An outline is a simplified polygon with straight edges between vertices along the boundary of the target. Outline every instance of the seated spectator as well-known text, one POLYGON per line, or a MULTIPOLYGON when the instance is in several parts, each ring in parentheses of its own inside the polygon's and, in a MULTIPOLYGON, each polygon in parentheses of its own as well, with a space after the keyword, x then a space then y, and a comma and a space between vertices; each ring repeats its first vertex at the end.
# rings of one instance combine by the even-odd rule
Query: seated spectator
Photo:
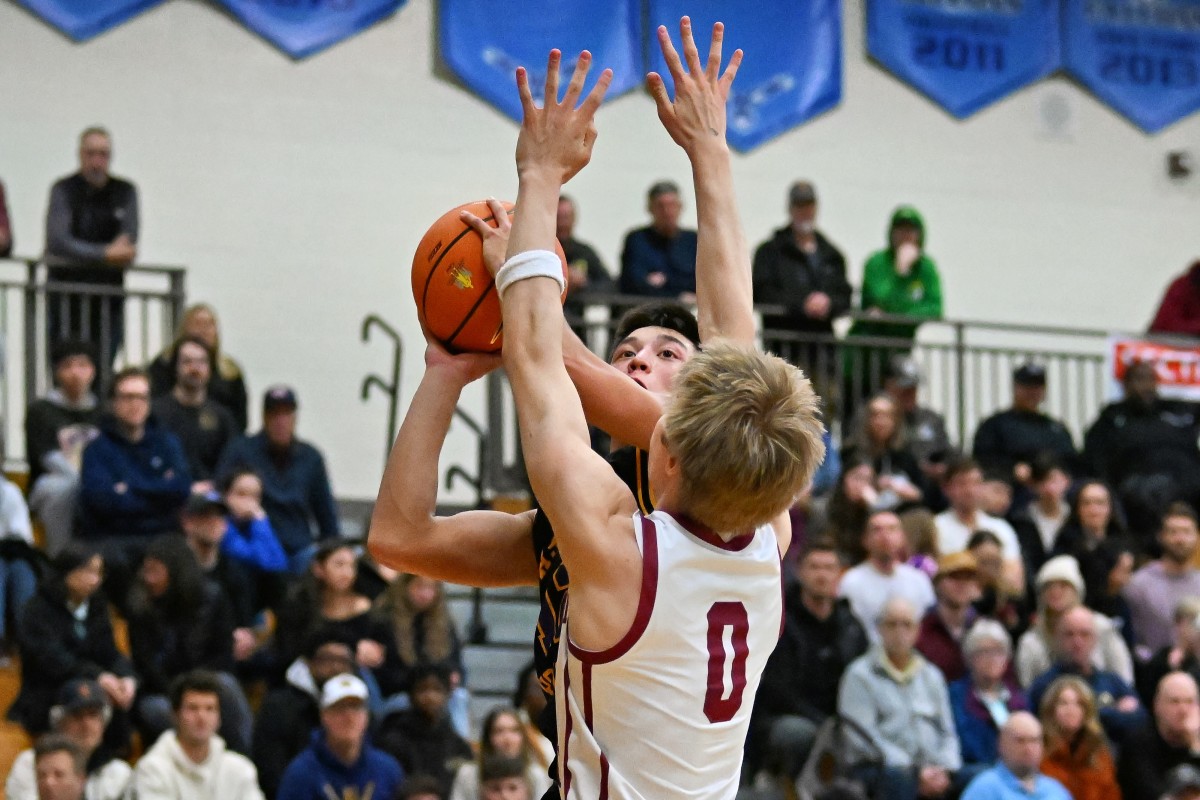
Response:
POLYGON ((82 535, 100 547, 108 574, 108 589, 118 603, 123 602, 134 570, 140 562, 147 544, 154 536, 175 530, 179 513, 190 492, 191 482, 182 448, 174 435, 162 429, 150 418, 149 387, 145 373, 137 369, 124 369, 115 376, 110 391, 111 415, 101 421, 101 435, 84 449, 81 478, 82 535))
POLYGON ((906 546, 900 556, 906 563, 924 572, 933 579, 938 570, 937 531, 934 513, 923 507, 916 507, 902 513, 900 517, 905 536, 906 546))
POLYGON ((440 783, 435 779, 426 775, 416 775, 406 780, 398 790, 395 800, 446 800, 440 789, 440 783))
POLYGON ((62 686, 73 680, 95 680, 102 689, 113 708, 114 715, 106 740, 119 752, 127 746, 129 733, 126 713, 133 705, 137 687, 131 662, 119 652, 115 641, 108 602, 100 588, 104 569, 102 558, 95 548, 84 542, 73 542, 62 548, 20 616, 19 634, 21 665, 20 692, 8 713, 9 719, 19 722, 31 736, 41 734, 50 728, 50 712, 62 686))
POLYGON ((152 411, 159 424, 179 439, 186 457, 194 491, 204 491, 214 488, 215 471, 223 450, 232 439, 241 434, 231 413, 223 406, 208 396, 208 386, 215 369, 216 356, 203 341, 194 337, 186 337, 175 345, 173 363, 175 379, 171 390, 153 399, 152 411))
POLYGON ((480 800, 484 771, 490 759, 498 758, 517 760, 523 768, 518 775, 506 777, 524 781, 539 799, 552 784, 545 768, 538 763, 525 739, 520 721, 514 708, 499 707, 491 710, 484 718, 480 739, 480 747, 477 759, 463 764, 456 772, 448 800, 480 800))
POLYGON ((520 759, 507 757, 500 755, 492 755, 484 760, 480 769, 479 796, 482 800, 533 800, 532 787, 520 759))
POLYGON ((564 311, 580 338, 587 342, 586 327, 580 324, 589 296, 616 292, 616 284, 597 253, 590 245, 575 238, 574 229, 577 219, 577 211, 575 201, 567 195, 560 195, 557 208, 556 225, 556 237, 565 255, 568 268, 567 295, 564 311))
MULTIPOLYGON (((106 727, 111 717, 112 711, 103 689, 92 680, 77 679, 65 684, 59 694, 57 705, 50 709, 54 732, 70 741, 78 748, 86 766, 86 797, 90 800, 122 800, 133 772, 128 763, 113 756, 103 742, 106 727)), ((28 749, 18 754, 8 775, 5 785, 5 800, 38 800, 34 749, 28 749)))
POLYGON ((1031 480, 1033 463, 1042 453, 1049 452, 1066 464, 1073 464, 1077 456, 1076 449, 1070 433, 1064 424, 1040 411, 1046 396, 1046 371, 1044 366, 1027 361, 1012 373, 1012 407, 984 420, 977 429, 974 440, 973 456, 983 469, 998 469, 1011 484, 1025 485, 1031 480))
MULTIPOLYGON (((1081 605, 1083 596, 1083 580, 1076 562, 1069 556, 1059 556, 1048 560, 1036 578, 1037 608, 1032 626, 1018 641, 1016 666, 1019 682, 1028 688, 1038 676, 1049 670, 1052 664, 1053 643, 1059 621, 1069 611, 1081 605)), ((1110 619, 1099 613, 1092 612, 1097 642, 1092 657, 1092 663, 1099 670, 1116 674, 1128 684, 1133 681, 1133 663, 1129 650, 1110 619)))
POLYGON ((847 600, 851 609, 867 631, 872 642, 878 642, 878 628, 870 621, 877 620, 888 597, 903 597, 916 609, 923 611, 931 606, 936 600, 930 580, 924 572, 899 561, 900 554, 905 545, 903 528, 895 513, 888 511, 875 511, 868 517, 864 543, 868 558, 843 574, 838 590, 839 595, 847 600))
POLYGON ((1033 495, 1032 499, 1015 507, 1009 517, 1020 546, 1028 585, 1026 589, 1032 589, 1031 581, 1053 551, 1060 532, 1069 521, 1072 509, 1066 499, 1071 483, 1070 475, 1057 457, 1043 453, 1034 458, 1030 466, 1030 477, 1028 483, 1033 495))
POLYGON ((977 776, 961 796, 967 800, 1073 800, 1062 783, 1039 772, 1044 750, 1042 726, 1033 715, 1025 711, 1018 711, 1008 718, 1000 733, 999 751, 1000 763, 977 776))
POLYGON ((1034 707, 1040 707, 1042 698, 1051 683, 1062 675, 1077 675, 1086 682, 1099 700, 1099 715, 1106 734, 1113 742, 1119 744, 1144 721, 1145 713, 1130 683, 1114 673, 1098 669, 1093 664, 1092 657, 1097 641, 1094 612, 1084 607, 1075 607, 1064 614, 1055 628, 1055 663, 1031 684, 1029 691, 1030 700, 1034 707))
POLYGON ((868 644, 867 634, 845 600, 837 598, 840 566, 833 544, 816 540, 808 542, 799 560, 795 582, 789 582, 785 591, 783 634, 766 664, 754 703, 746 749, 746 773, 754 776, 763 767, 783 785, 794 785, 810 753, 822 722, 836 714, 838 687, 847 665, 866 651, 868 644))
POLYGON ((1168 287, 1148 331, 1152 334, 1172 334, 1196 337, 1200 336, 1200 258, 1189 266, 1188 270, 1174 279, 1168 287))
POLYGON ((1156 690, 1153 709, 1153 719, 1147 721, 1129 737, 1120 750, 1117 776, 1124 800, 1160 800, 1166 789, 1166 777, 1172 769, 1182 764, 1200 767, 1200 695, 1195 678, 1184 673, 1174 672, 1163 678, 1156 690))
POLYGON ((1005 520, 988 515, 981 508, 983 473, 973 460, 964 458, 948 463, 941 488, 951 507, 937 516, 938 540, 938 553, 947 554, 965 550, 972 534, 980 530, 988 530, 1000 539, 1004 552, 1004 582, 1009 591, 1022 594, 1025 586, 1021 551, 1015 532, 1005 520))
POLYGON ((1040 715, 1045 733, 1045 754, 1041 765, 1042 772, 1062 783, 1075 800, 1121 800, 1121 793, 1116 781, 1114 763, 1098 715, 1095 695, 1085 682, 1074 676, 1062 676, 1047 688, 1040 707, 1040 715))
POLYGON ((25 605, 36 591, 37 579, 34 569, 39 555, 34 549, 33 531, 29 511, 20 488, 0 474, 0 657, 15 648, 16 642, 9 626, 10 619, 15 623, 25 605))
POLYGON ((1127 368, 1123 379, 1124 399, 1105 406, 1085 436, 1085 456, 1092 472, 1115 489, 1139 548, 1156 556, 1153 539, 1166 506, 1172 501, 1185 501, 1195 506, 1200 494, 1200 449, 1197 442, 1200 421, 1192 404, 1159 398, 1157 377, 1153 363, 1137 362, 1127 368))
POLYGON ((910 800, 951 796, 961 789, 960 771, 962 763, 945 681, 939 671, 914 650, 918 620, 914 606, 904 598, 888 598, 876 621, 881 644, 852 662, 846 671, 838 695, 838 715, 854 723, 845 757, 854 764, 856 756, 873 751, 883 753, 883 765, 865 764, 856 769, 856 777, 871 787, 873 796, 882 800, 910 800))
MULTIPOLYGON (((973 604, 977 614, 1000 622, 1008 632, 1012 641, 1017 641, 1027 628, 1028 611, 1029 605, 1024 597, 1012 593, 1003 583, 1003 559, 1001 542, 991 531, 976 531, 968 541, 967 551, 973 555, 977 565, 980 594, 973 604)), ((1031 592, 1031 596, 1036 596, 1036 592, 1031 592)))
POLYGON ((40 800, 85 800, 86 778, 86 768, 84 754, 75 743, 63 736, 47 735, 37 742, 34 749, 34 765, 36 785, 36 797, 40 800))
POLYGON ((916 648, 925 658, 940 669, 947 682, 957 681, 967 675, 967 666, 963 651, 964 638, 975 621, 975 612, 971 604, 979 595, 978 572, 974 558, 969 552, 962 551, 941 557, 933 582, 936 598, 936 604, 926 612, 920 623, 916 648))
POLYGON ((248 397, 241 368, 237 362, 222 351, 216 313, 212 307, 200 302, 187 308, 179 325, 174 342, 154 359, 147 369, 151 382, 152 396, 157 397, 169 393, 176 382, 177 371, 173 368, 176 348, 179 342, 186 338, 195 338, 204 343, 213 354, 216 367, 212 370, 207 388, 207 396, 227 409, 233 415, 239 434, 246 430, 248 417, 247 413, 248 397))
POLYGON ((227 476, 235 470, 247 467, 253 469, 263 482, 263 507, 289 559, 289 572, 294 576, 304 575, 318 546, 313 540, 312 525, 315 521, 321 540, 340 536, 338 515, 323 457, 316 448, 296 437, 297 401, 294 391, 284 386, 274 386, 265 393, 263 405, 263 430, 258 434, 233 441, 223 454, 217 476, 227 476))
POLYGON ((312 742, 313 734, 320 725, 320 704, 322 687, 335 676, 356 672, 353 651, 350 645, 334 626, 326 626, 317 630, 308 640, 303 655, 288 667, 283 685, 270 691, 263 700, 255 722, 251 753, 258 770, 261 788, 267 797, 275 797, 285 768, 312 742))
POLYGON ((1197 800, 1200 796, 1200 769, 1189 764, 1182 764, 1175 767, 1166 775, 1166 786, 1163 796, 1166 800, 1197 800))
POLYGON ((1152 706, 1154 694, 1162 678, 1174 671, 1185 672, 1200 680, 1200 597, 1184 597, 1175 607, 1173 614, 1173 642, 1159 650, 1137 672, 1137 684, 1139 693, 1145 705, 1152 706))
POLYGON ((1006 631, 998 622, 984 619, 977 622, 966 635, 963 644, 964 655, 969 667, 969 674, 949 685, 948 690, 965 769, 990 766, 998 757, 999 733, 1013 713, 1029 709, 1028 701, 1018 686, 1008 677, 1012 647, 1006 631))
POLYGON ((1060 532, 1052 555, 1069 555, 1078 562, 1084 581, 1084 600, 1095 610, 1108 614, 1112 611, 1111 602, 1106 609, 1105 602, 1110 599, 1109 584, 1110 574, 1131 546, 1119 516, 1114 508, 1112 496, 1107 486, 1098 481, 1086 481, 1077 490, 1072 516, 1060 532))
POLYGON ((292 586, 278 613, 274 645, 280 666, 291 664, 300 654, 307 639, 318 627, 336 625, 354 648, 356 665, 363 669, 371 689, 373 702, 407 690, 409 666, 400 659, 390 624, 373 611, 371 601, 354 590, 357 567, 355 550, 346 540, 337 539, 324 542, 312 562, 308 575, 292 586))
POLYGON ((983 471, 979 503, 979 509, 984 513, 993 517, 1006 520, 1012 510, 1014 498, 1014 491, 1010 482, 1003 476, 998 474, 993 470, 983 471))
POLYGON ((1148 563, 1132 575, 1124 591, 1124 598, 1129 603, 1136 642, 1148 653, 1154 653, 1172 642, 1172 624, 1175 606, 1187 596, 1200 596, 1200 570, 1191 565, 1200 547, 1200 532, 1195 511, 1185 503, 1175 503, 1169 507, 1163 519, 1158 538, 1162 553, 1158 560, 1148 563))
POLYGON ((11 255, 13 248, 13 240, 11 224, 8 210, 3 182, 0 180, 0 258, 7 258, 11 255))
POLYGON ((287 557, 262 506, 263 483, 261 479, 254 470, 248 468, 235 469, 219 484, 228 511, 226 533, 221 540, 221 550, 224 555, 241 563, 260 574, 276 574, 284 572, 288 566, 287 557))
MULTIPOLYGON (((101 291, 124 287, 124 270, 136 259, 139 222, 137 189, 131 182, 111 175, 112 139, 107 130, 92 126, 81 133, 79 143, 79 171, 59 180, 52 186, 46 220, 45 255, 49 263, 48 280, 53 283, 86 284, 101 291)), ((112 295, 51 291, 46 294, 48 340, 78 339, 98 345, 102 365, 111 365, 123 342, 124 324, 124 297, 120 294, 112 295)))
POLYGON ((221 725, 220 702, 222 683, 212 673, 197 670, 183 673, 173 681, 170 689, 173 729, 164 732, 137 763, 130 794, 140 800, 262 800, 255 767, 246 757, 230 750, 217 732, 221 725))
MULTIPOLYGON (((932 409, 919 405, 918 390, 923 378, 920 366, 910 355, 898 354, 890 359, 883 386, 884 392, 891 396, 900 414, 904 436, 910 450, 918 461, 928 486, 932 488, 939 487, 944 474, 946 461, 956 453, 947 431, 944 417, 932 409)), ((939 492, 939 505, 934 509, 940 511, 945 507, 939 492)))
POLYGON ((871 398, 867 405, 862 427, 851 431, 843 443, 846 453, 860 454, 870 459, 875 472, 875 487, 878 493, 874 505, 879 508, 900 509, 920 504, 925 498, 924 478, 915 458, 907 448, 895 403, 887 394, 881 394, 871 398))
POLYGON ((352 674, 345 673, 328 679, 321 690, 320 728, 309 745, 286 767, 275 800, 325 800, 331 797, 389 798, 393 796, 404 780, 405 772, 392 756, 373 746, 367 736, 369 713, 367 708, 368 692, 366 684, 352 674))
POLYGON ((870 460, 863 454, 847 453, 843 461, 842 470, 832 493, 827 499, 815 499, 811 505, 807 525, 807 531, 810 537, 827 539, 833 542, 844 565, 852 565, 861 562, 866 556, 863 539, 867 519, 878 497, 874 486, 875 472, 870 460))
POLYGON ((53 389, 29 405, 25 420, 26 449, 29 469, 29 506, 45 527, 45 552, 53 558, 75 532, 81 466, 84 448, 99 434, 100 409, 93 388, 96 370, 91 347, 81 342, 63 341, 52 346, 53 389))
POLYGON ((425 773, 439 780, 441 793, 448 794, 456 771, 461 764, 471 759, 473 755, 471 748, 455 730, 449 715, 448 703, 450 687, 448 676, 436 665, 414 669, 411 688, 412 708, 388 714, 380 724, 378 734, 379 747, 396 758, 409 774, 425 773))
POLYGON ((208 670, 221 688, 222 736, 229 748, 242 753, 249 750, 251 719, 248 703, 233 673, 233 615, 228 601, 216 584, 207 581, 192 551, 180 537, 171 535, 154 540, 146 551, 137 582, 129 596, 129 638, 134 665, 142 681, 137 700, 138 723, 145 741, 149 744, 170 727, 174 700, 168 696, 174 678, 192 670, 208 670))
POLYGON ((679 187, 671 181, 661 181, 651 186, 648 193, 648 210, 652 219, 651 225, 631 231, 625 238, 621 258, 620 291, 624 294, 664 298, 677 298, 684 302, 693 302, 695 291, 695 264, 697 252, 697 235, 695 231, 681 228, 678 221, 683 207, 679 187))
POLYGON ((431 665, 440 667, 449 677, 453 689, 449 701, 451 717, 457 731, 465 738, 469 735, 469 694, 463 684, 463 670, 461 646, 455 624, 445 599, 443 583, 418 575, 405 574, 398 577, 376 601, 374 607, 380 617, 391 626, 396 651, 404 665, 411 667, 431 665))
POLYGON ((517 709, 522 724, 525 737, 535 757, 543 768, 547 768, 553 761, 555 757, 554 745, 539 729, 537 721, 547 706, 547 696, 542 690, 534 662, 530 661, 518 674, 517 683, 513 698, 513 707, 517 709))

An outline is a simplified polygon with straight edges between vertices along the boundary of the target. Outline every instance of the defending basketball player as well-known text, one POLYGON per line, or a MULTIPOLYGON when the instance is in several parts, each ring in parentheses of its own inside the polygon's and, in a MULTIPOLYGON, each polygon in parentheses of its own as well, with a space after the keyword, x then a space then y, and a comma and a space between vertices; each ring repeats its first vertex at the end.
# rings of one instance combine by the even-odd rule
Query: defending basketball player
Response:
MULTIPOLYGON (((560 778, 564 798, 734 797, 751 701, 782 624, 781 557, 791 536, 786 512, 824 456, 817 400, 802 373, 778 359, 732 343, 715 343, 691 359, 678 374, 673 395, 650 441, 650 477, 658 511, 643 517, 630 490, 590 448, 582 406, 561 360, 561 273, 553 251, 555 210, 560 186, 589 162, 595 137, 593 117, 611 75, 606 71, 577 109, 591 58, 583 52, 561 103, 557 101, 560 54, 552 50, 547 71, 544 109, 535 107, 523 68, 517 71, 524 118, 517 148, 519 213, 511 231, 508 260, 495 276, 506 329, 503 356, 516 401, 527 470, 533 487, 553 525, 572 581, 558 668, 560 778)), ((692 74, 703 72, 693 48, 686 52, 692 74)))

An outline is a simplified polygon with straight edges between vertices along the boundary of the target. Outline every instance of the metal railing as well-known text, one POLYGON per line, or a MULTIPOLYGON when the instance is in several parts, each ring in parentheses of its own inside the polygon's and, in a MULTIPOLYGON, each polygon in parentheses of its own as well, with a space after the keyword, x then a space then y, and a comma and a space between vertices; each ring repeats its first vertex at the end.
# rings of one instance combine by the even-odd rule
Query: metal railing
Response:
POLYGON ((5 450, 6 462, 21 463, 24 437, 22 431, 25 406, 51 387, 49 355, 55 341, 83 336, 97 349, 97 387, 102 391, 115 366, 146 364, 173 341, 186 301, 186 270, 180 266, 140 265, 124 269, 124 286, 64 281, 52 275, 52 268, 69 265, 51 264, 40 258, 0 259, 0 350, 4 357, 0 379, 0 413, 5 441, 12 444, 5 450))

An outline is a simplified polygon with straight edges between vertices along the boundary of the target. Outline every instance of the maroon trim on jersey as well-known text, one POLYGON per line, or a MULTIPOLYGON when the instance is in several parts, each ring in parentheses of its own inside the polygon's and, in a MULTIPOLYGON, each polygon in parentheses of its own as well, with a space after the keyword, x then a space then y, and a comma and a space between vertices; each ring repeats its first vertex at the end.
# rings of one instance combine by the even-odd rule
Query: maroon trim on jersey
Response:
POLYGON ((560 761, 562 773, 562 790, 563 797, 569 796, 572 776, 569 764, 569 743, 573 727, 573 720, 570 701, 570 670, 569 665, 564 665, 564 690, 565 698, 563 704, 566 716, 564 727, 564 734, 560 761))
POLYGON ((659 565, 658 561, 657 530, 654 523, 647 517, 642 516, 642 581, 639 602, 632 626, 617 644, 607 649, 600 651, 588 651, 577 646, 568 638, 569 652, 585 665, 592 665, 609 663, 626 654, 641 637, 648 625, 655 602, 657 590, 659 565))
POLYGON ((592 676, 592 665, 589 663, 581 663, 584 692, 584 717, 585 723, 589 731, 594 731, 593 724, 592 676))
POLYGON ((727 541, 701 523, 685 515, 680 515, 673 517, 683 529, 702 541, 723 550, 734 552, 742 551, 752 543, 755 533, 754 531, 736 536, 727 541))
POLYGON ((599 796, 598 800, 608 800, 609 763, 605 754, 601 751, 600 760, 600 775, 599 796))
POLYGON ((780 583, 781 605, 781 612, 779 628, 779 640, 781 640, 784 634, 786 619, 786 585, 785 572, 783 562, 783 555, 780 553, 780 583))

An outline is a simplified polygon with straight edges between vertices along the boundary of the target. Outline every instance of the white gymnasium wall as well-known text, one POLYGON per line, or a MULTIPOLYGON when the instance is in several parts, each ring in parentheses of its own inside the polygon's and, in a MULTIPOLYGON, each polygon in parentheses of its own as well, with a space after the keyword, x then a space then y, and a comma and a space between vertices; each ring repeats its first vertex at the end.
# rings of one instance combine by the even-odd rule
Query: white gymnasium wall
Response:
MULTIPOLYGON (((89 43, 74 45, 8 0, 0 0, 0 175, 7 187, 19 253, 39 253, 48 186, 74 167, 75 137, 84 126, 100 122, 115 132, 115 172, 135 179, 142 193, 143 260, 188 265, 190 298, 210 301, 220 309, 228 350, 244 363, 253 395, 277 380, 294 383, 301 398, 301 433, 326 451, 339 496, 373 497, 380 472, 385 405, 381 397, 363 405, 357 394, 364 373, 388 368, 384 344, 361 345, 357 328, 364 314, 376 311, 399 326, 409 347, 403 378, 404 408, 421 375, 421 350, 407 276, 411 252, 429 220, 466 198, 515 195, 512 154, 517 127, 456 85, 435 75, 431 3, 413 0, 396 17, 322 54, 295 64, 203 1, 174 0, 89 43)), ((882 243, 887 216, 898 202, 913 202, 928 216, 930 250, 942 267, 948 316, 1134 329, 1147 323, 1165 282, 1199 254, 1200 180, 1173 185, 1165 176, 1165 153, 1200 146, 1200 114, 1156 136, 1145 136, 1066 79, 1049 79, 963 122, 956 121, 864 58, 862 7, 851 1, 846 12, 844 101, 835 111, 735 161, 738 194, 749 238, 757 242, 782 221, 786 186, 797 176, 815 180, 822 198, 822 228, 847 251, 857 281, 864 258, 882 243), (1062 127, 1043 120, 1066 115, 1062 127)), ((650 99, 637 93, 613 100, 599 115, 600 138, 593 164, 569 188, 581 205, 579 233, 615 265, 622 233, 643 221, 643 191, 653 180, 669 176, 688 186, 687 161, 659 128, 650 99)), ((469 438, 455 433, 445 462, 474 463, 469 438)))

